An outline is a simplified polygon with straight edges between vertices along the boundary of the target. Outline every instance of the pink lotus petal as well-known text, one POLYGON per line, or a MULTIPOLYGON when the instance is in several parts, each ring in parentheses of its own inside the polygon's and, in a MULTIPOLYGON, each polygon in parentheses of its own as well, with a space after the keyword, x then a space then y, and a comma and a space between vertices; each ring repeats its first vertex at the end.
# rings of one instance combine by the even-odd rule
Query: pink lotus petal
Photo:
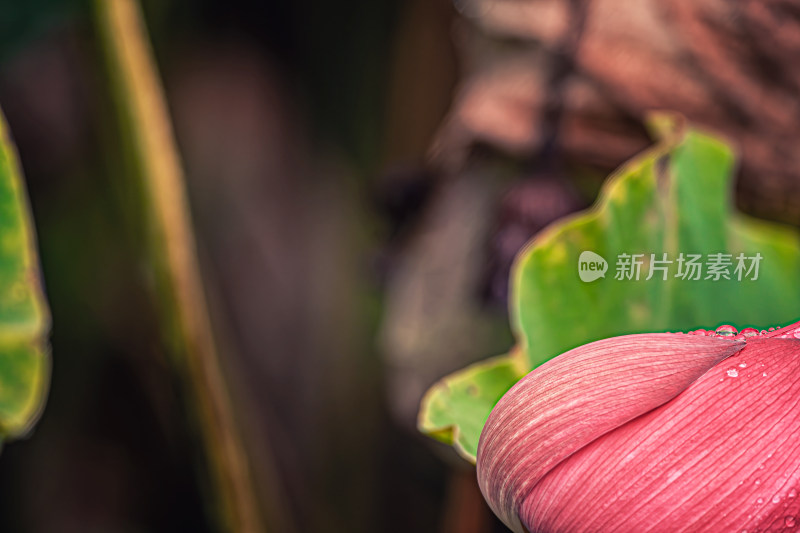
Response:
POLYGON ((531 531, 551 532, 560 531, 671 531, 785 531, 800 523, 800 383, 800 340, 756 338, 747 342, 747 347, 734 357, 709 371, 673 400, 590 443, 549 472, 526 497, 520 509, 521 519, 531 531))
POLYGON ((482 433, 477 456, 478 479, 482 492, 496 514, 514 531, 524 532, 519 518, 522 505, 540 481, 557 465, 595 440, 673 399, 712 368, 744 347, 744 341, 691 335, 667 334, 642 334, 607 339, 576 348, 546 363, 526 376, 503 397, 491 413, 482 433))
POLYGON ((791 338, 800 339, 800 322, 797 322, 788 326, 766 333, 764 337, 773 338, 791 338))

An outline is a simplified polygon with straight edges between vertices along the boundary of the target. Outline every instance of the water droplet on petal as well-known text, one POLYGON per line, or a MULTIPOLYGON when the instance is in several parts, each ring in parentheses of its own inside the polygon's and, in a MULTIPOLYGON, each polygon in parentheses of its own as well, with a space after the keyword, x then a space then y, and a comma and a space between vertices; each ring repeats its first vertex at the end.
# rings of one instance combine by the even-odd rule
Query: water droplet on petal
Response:
MULTIPOLYGON (((760 485, 761 481, 760 479, 756 479, 755 481, 755 485, 760 485)), ((759 502, 763 501, 763 499, 762 501, 760 497, 759 499, 759 502)))
POLYGON ((739 376, 738 371, 734 368, 732 368, 727 370, 727 374, 729 377, 733 377, 734 378, 739 376))
POLYGON ((780 495, 775 495, 772 499, 772 503, 776 504, 780 502, 781 498, 780 495))
POLYGON ((731 325, 721 325, 716 330, 716 334, 719 336, 730 337, 735 337, 738 333, 737 329, 731 325))
POLYGON ((745 337, 751 337, 756 336, 760 333, 757 329, 750 327, 746 328, 744 328, 739 334, 745 337))
POLYGON ((756 501, 757 504, 761 504, 763 503, 763 499, 762 498, 758 498, 756 501))
POLYGON ((790 527, 794 527, 796 524, 796 519, 792 516, 787 516, 784 518, 784 522, 785 526, 790 527))
POLYGON ((747 364, 743 362, 738 365, 740 368, 744 368, 748 365, 747 364))
POLYGON ((767 377, 767 373, 765 372, 763 372, 762 375, 762 377, 767 377))
POLYGON ((789 491, 788 496, 790 498, 794 498, 797 496, 797 492, 794 488, 789 491))

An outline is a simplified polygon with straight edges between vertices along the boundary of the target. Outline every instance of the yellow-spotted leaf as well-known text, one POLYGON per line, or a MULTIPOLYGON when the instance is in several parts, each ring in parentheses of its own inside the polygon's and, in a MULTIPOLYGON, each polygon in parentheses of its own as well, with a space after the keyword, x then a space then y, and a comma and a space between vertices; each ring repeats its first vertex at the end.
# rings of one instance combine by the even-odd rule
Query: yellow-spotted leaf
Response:
POLYGON ((426 394, 423 399, 418 421, 419 430, 444 443, 453 445, 460 455, 470 462, 475 463, 479 435, 492 409, 501 396, 517 381, 525 374, 524 359, 517 354, 497 357, 475 364, 450 375, 437 382, 426 394))
POLYGON ((4 119, 0 114, 0 436, 3 440, 25 435, 37 419, 43 406, 50 374, 49 350, 47 338, 49 327, 49 311, 43 294, 34 232, 19 164, 4 119))

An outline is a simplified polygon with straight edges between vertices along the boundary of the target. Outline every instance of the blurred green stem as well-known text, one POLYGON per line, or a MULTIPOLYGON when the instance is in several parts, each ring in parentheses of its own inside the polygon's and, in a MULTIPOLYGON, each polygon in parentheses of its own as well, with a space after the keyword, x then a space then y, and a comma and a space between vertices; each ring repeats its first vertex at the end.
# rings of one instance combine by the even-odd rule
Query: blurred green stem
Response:
POLYGON ((216 347, 196 255, 195 243, 184 186, 183 176, 161 86, 158 78, 138 4, 133 0, 95 0, 94 11, 111 79, 112 97, 121 122, 121 133, 139 181, 148 229, 147 241, 163 313, 161 319, 181 379, 185 380, 189 400, 196 411, 212 479, 214 495, 225 530, 236 532, 265 532, 264 517, 260 514, 250 460, 247 454, 216 347))

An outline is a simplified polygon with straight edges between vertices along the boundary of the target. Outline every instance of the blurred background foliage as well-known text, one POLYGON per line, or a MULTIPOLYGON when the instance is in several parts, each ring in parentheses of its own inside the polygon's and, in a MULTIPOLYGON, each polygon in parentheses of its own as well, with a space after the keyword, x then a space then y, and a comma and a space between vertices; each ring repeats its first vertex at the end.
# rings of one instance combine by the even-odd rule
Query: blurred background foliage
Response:
MULTIPOLYGON (((213 321, 243 431, 260 485, 278 487, 287 531, 502 532, 478 493, 473 472, 448 449, 415 434, 419 398, 437 378, 512 345, 507 313, 508 271, 519 248, 545 224, 592 203, 608 172, 649 144, 642 118, 650 109, 670 108, 732 140, 742 155, 735 203, 747 213, 796 225, 799 217, 800 161, 797 157, 798 12, 788 0, 756 0, 730 5, 710 0, 648 1, 622 6, 615 0, 399 0, 338 2, 142 0, 181 155, 213 321)), ((0 101, 20 153, 39 239, 42 267, 53 318, 53 379, 46 411, 30 439, 6 446, 0 456, 0 530, 17 532, 218 531, 207 469, 197 444, 191 413, 169 364, 150 290, 154 283, 142 252, 143 236, 128 183, 98 36, 86 0, 0 0, 0 101)))

